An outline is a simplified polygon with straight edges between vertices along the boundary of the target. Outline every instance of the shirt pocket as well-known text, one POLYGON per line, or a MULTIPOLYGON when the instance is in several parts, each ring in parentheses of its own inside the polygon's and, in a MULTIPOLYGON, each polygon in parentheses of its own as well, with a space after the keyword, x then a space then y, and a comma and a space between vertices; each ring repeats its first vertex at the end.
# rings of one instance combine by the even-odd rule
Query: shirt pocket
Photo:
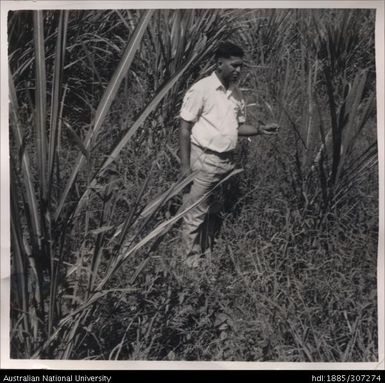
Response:
POLYGON ((243 104, 241 101, 237 101, 236 100, 232 101, 233 105, 233 109, 234 117, 235 118, 237 122, 245 122, 245 109, 243 104))
POLYGON ((239 108, 237 104, 235 102, 231 101, 229 103, 229 108, 232 112, 233 113, 236 115, 238 112, 239 108))

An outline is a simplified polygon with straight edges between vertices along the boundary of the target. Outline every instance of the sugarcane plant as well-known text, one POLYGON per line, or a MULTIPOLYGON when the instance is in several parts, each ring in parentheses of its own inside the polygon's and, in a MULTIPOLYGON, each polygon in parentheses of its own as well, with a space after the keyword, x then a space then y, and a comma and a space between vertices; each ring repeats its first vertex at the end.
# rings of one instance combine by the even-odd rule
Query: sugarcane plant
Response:
POLYGON ((307 10, 276 10, 258 13, 258 19, 246 22, 249 31, 241 34, 241 41, 250 46, 257 40, 261 42, 251 48, 254 64, 249 74, 259 92, 255 97, 262 113, 261 119, 272 119, 282 124, 282 145, 278 141, 275 146, 278 160, 288 175, 288 181, 292 186, 293 195, 305 213, 308 209, 316 211, 323 216, 333 213, 343 199, 349 197, 349 190, 365 181, 365 177, 377 165, 377 146, 376 140, 363 147, 360 141, 366 129, 373 125, 375 108, 375 89, 373 85, 374 68, 373 55, 367 54, 374 51, 374 37, 370 29, 359 29, 354 27, 360 20, 364 22, 368 16, 355 10, 330 12, 311 12, 307 10), (260 79, 267 76, 268 80, 260 79))
MULTIPOLYGON (((187 79, 226 33, 226 21, 232 15, 216 10, 197 11, 189 10, 157 11, 62 11, 13 12, 9 19, 9 75, 11 150, 11 174, 12 298, 11 313, 12 323, 11 342, 12 356, 31 358, 75 358, 79 347, 92 332, 101 298, 111 293, 129 294, 135 290, 134 279, 123 289, 114 288, 111 280, 125 261, 155 238, 161 237, 183 215, 184 211, 164 222, 160 221, 155 228, 151 224, 163 205, 177 194, 192 180, 192 176, 173 183, 146 207, 142 200, 151 176, 149 172, 141 188, 130 202, 129 211, 123 221, 117 222, 113 215, 122 193, 133 193, 128 189, 129 181, 116 180, 109 171, 140 130, 144 131, 147 121, 165 121, 170 115, 164 111, 181 101, 180 79, 187 79), (108 137, 108 119, 123 86, 131 76, 136 76, 139 84, 146 83, 144 104, 113 139, 111 145, 100 147, 101 137, 108 137), (149 73, 144 69, 138 69, 150 55, 153 65, 151 80, 139 77, 149 73), (29 26, 18 36, 22 24, 29 26), (84 70, 92 80, 88 86, 84 70), (106 248, 113 249, 106 259, 106 248)), ((134 274, 138 274, 145 267, 143 261, 134 274)))

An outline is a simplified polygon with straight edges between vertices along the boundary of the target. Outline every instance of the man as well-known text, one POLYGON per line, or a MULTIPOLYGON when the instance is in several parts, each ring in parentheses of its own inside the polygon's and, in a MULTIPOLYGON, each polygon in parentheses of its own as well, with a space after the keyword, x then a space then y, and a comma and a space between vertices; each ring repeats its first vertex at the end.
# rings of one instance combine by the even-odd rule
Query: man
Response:
MULTIPOLYGON (((241 92, 236 85, 240 75, 243 63, 243 49, 229 42, 220 45, 216 53, 216 70, 209 76, 195 83, 187 92, 184 98, 180 114, 181 121, 180 130, 180 149, 182 174, 187 175, 193 171, 197 171, 189 193, 185 199, 186 206, 193 204, 205 194, 216 184, 234 169, 233 154, 237 144, 238 136, 252 136, 262 134, 270 135, 278 132, 278 124, 273 124, 253 126, 246 124, 245 102, 241 92)), ((186 264, 191 267, 197 267, 203 251, 200 241, 202 228, 210 209, 211 199, 207 198, 185 214, 182 231, 184 251, 186 258, 186 264)))

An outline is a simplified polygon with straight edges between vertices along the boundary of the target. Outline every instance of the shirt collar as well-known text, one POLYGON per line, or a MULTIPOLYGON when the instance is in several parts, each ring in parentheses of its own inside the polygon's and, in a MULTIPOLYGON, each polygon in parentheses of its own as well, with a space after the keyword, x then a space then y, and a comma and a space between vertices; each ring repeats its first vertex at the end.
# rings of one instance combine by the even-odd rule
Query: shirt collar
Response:
POLYGON ((218 77, 218 76, 215 71, 213 71, 210 77, 211 81, 212 84, 215 89, 221 88, 225 89, 225 88, 218 77))
POLYGON ((222 88, 224 90, 222 91, 228 92, 231 94, 234 90, 235 89, 235 85, 233 84, 232 83, 226 91, 226 89, 218 77, 215 71, 213 71, 210 77, 213 87, 216 89, 222 88))

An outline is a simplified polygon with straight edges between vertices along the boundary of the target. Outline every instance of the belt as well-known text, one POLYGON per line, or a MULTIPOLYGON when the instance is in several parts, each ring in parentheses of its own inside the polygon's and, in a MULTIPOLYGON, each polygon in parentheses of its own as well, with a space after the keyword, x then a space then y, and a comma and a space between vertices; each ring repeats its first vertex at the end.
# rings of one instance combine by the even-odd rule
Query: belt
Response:
POLYGON ((215 155, 221 158, 230 158, 234 155, 235 151, 236 150, 232 150, 224 152, 219 152, 206 148, 200 146, 192 142, 191 144, 203 151, 204 153, 211 154, 215 155))

